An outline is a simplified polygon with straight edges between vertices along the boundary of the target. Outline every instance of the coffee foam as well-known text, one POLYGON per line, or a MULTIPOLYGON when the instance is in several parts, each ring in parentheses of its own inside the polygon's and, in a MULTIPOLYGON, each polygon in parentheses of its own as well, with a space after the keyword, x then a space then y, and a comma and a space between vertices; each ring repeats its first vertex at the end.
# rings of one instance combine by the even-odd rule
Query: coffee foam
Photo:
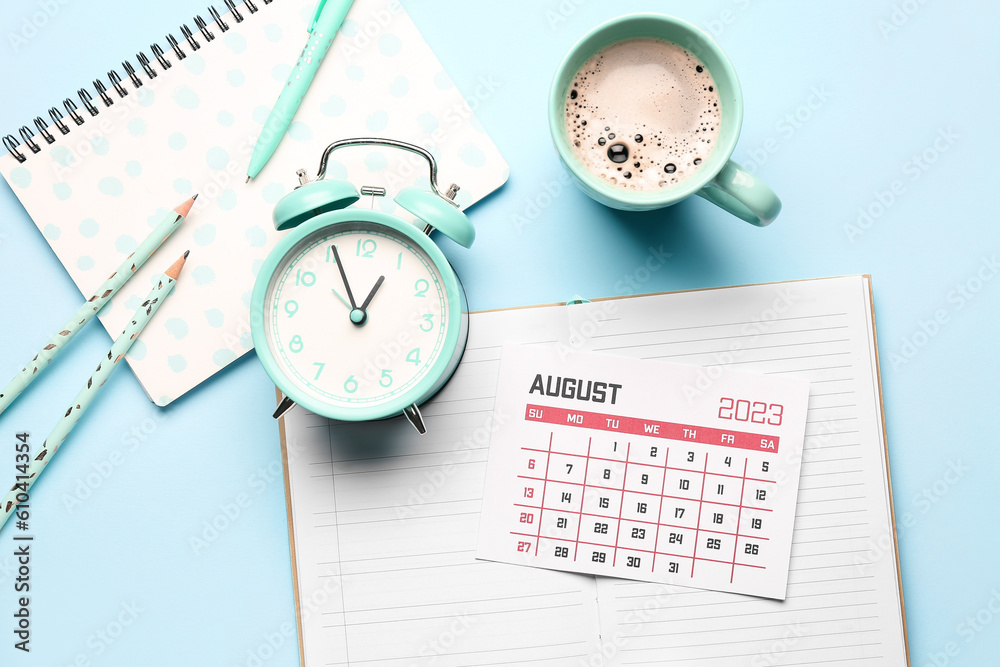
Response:
POLYGON ((720 123, 720 107, 718 91, 708 70, 695 55, 677 44, 654 38, 635 38, 611 44, 588 59, 573 78, 565 99, 565 128, 576 157, 593 173, 616 186, 636 191, 653 191, 676 185, 691 175, 704 163, 717 141, 720 123))

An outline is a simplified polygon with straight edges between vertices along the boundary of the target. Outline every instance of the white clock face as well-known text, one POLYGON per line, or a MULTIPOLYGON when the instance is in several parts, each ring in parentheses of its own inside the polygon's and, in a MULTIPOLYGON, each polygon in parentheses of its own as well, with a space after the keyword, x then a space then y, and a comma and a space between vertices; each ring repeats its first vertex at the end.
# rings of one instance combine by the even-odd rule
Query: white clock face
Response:
POLYGON ((438 268, 418 245, 390 228, 373 222, 342 222, 314 232, 295 245, 280 262, 268 286, 264 304, 266 338, 275 361, 285 376, 317 401, 341 407, 376 408, 425 383, 430 368, 440 356, 448 327, 449 307, 447 289, 438 268))

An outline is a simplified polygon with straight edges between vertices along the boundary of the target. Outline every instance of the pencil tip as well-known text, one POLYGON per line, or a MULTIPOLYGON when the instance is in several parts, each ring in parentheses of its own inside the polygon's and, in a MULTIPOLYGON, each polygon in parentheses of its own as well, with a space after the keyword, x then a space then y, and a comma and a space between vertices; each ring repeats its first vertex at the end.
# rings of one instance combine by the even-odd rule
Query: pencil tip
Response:
POLYGON ((173 210, 182 217, 187 217, 198 195, 196 194, 178 206, 173 210))
POLYGON ((248 175, 246 180, 245 183, 249 183, 251 181, 251 177, 248 175))
POLYGON ((194 201, 198 199, 199 193, 194 193, 196 194, 192 195, 191 200, 194 201))
POLYGON ((185 263, 190 251, 187 251, 165 271, 165 275, 174 280, 177 280, 182 269, 185 263))

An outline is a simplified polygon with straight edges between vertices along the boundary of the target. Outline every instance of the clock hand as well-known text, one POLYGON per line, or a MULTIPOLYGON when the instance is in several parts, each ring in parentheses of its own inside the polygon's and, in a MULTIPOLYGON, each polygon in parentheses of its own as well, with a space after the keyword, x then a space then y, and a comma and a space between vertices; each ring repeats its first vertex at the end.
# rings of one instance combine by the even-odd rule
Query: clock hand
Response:
POLYGON ((338 299, 342 303, 349 309, 351 309, 350 305, 336 290, 331 288, 331 290, 338 299))
POLYGON ((384 274, 383 276, 380 276, 376 283, 363 303, 360 307, 360 310, 367 312, 367 309, 373 298, 383 282, 385 278, 384 274))
POLYGON ((336 245, 333 245, 332 248, 337 265, 350 302, 350 307, 354 310, 358 309, 356 304, 344 269, 336 245))

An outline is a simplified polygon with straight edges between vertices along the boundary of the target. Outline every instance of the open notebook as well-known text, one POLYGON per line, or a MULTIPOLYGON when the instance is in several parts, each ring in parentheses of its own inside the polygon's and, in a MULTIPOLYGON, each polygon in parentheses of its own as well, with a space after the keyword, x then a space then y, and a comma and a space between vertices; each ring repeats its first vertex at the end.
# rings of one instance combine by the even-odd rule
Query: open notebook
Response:
MULTIPOLYGON (((275 203, 298 183, 295 171, 303 167, 314 177, 323 147, 336 140, 362 136, 387 137, 425 146, 438 160, 442 187, 456 182, 461 188, 455 200, 464 208, 501 186, 508 176, 508 166, 397 0, 356 0, 279 148, 258 177, 244 185, 250 154, 265 120, 305 42, 317 0, 243 0, 231 12, 208 14, 182 33, 164 26, 178 37, 174 49, 166 41, 135 56, 123 52, 123 64, 17 131, 10 127, 0 161, 1 172, 79 288, 88 296, 148 233, 165 211, 197 192, 200 196, 188 220, 100 313, 101 322, 115 336, 171 258, 190 248, 190 259, 173 297, 126 358, 149 397, 161 406, 167 404, 250 350, 249 300, 257 270, 280 236, 270 222, 275 203)), ((427 183, 427 165, 419 157, 396 150, 358 148, 336 152, 328 167, 328 178, 348 179, 357 186, 385 186, 390 196, 379 200, 381 209, 410 217, 390 199, 402 186, 427 183)))
POLYGON ((337 665, 521 665, 822 665, 898 667, 908 663, 869 277, 846 277, 633 297, 568 306, 546 306, 472 314, 468 348, 456 375, 440 394, 422 408, 429 432, 419 437, 404 419, 360 424, 334 423, 297 408, 284 417, 282 435, 302 662, 309 667, 337 665), (782 602, 741 595, 570 574, 474 559, 501 348, 506 343, 555 343, 613 354, 670 360, 705 366, 724 365, 755 372, 796 374, 812 382, 786 600, 782 602))

